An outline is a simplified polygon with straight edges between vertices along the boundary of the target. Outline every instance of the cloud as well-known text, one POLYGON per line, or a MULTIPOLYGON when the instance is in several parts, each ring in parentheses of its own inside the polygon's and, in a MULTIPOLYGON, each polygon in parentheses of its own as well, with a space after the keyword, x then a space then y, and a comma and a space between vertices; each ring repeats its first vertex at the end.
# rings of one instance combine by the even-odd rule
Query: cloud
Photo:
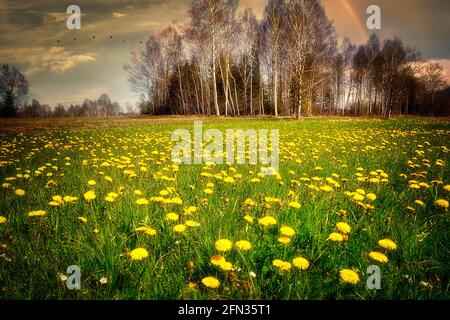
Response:
POLYGON ((76 54, 71 51, 67 50, 63 47, 50 47, 49 49, 44 47, 36 47, 32 48, 28 48, 0 49, 0 54, 7 63, 18 64, 24 66, 24 73, 30 75, 42 71, 48 71, 60 74, 74 67, 79 63, 95 61, 95 56, 92 54, 76 54))
POLYGON ((113 17, 117 18, 121 18, 127 16, 128 14, 117 12, 113 12, 113 17))

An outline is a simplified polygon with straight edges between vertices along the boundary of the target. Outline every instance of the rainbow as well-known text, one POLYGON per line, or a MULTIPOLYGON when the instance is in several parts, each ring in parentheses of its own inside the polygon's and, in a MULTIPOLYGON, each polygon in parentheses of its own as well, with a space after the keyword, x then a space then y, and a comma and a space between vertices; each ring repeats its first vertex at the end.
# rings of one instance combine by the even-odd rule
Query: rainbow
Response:
POLYGON ((362 20, 359 16, 358 14, 351 4, 349 0, 340 0, 342 4, 356 25, 362 38, 363 42, 366 42, 368 40, 369 36, 367 29, 362 20))

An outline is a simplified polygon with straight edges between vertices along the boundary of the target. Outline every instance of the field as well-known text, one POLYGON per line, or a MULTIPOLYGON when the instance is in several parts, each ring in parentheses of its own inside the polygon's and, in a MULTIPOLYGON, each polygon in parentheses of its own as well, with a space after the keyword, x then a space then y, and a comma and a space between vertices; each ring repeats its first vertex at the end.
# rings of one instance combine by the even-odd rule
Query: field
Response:
POLYGON ((111 120, 65 119, 1 121, 0 137, 0 299, 446 299, 450 299, 450 219, 448 209, 450 186, 450 122, 446 119, 417 118, 373 119, 328 119, 314 118, 297 121, 286 119, 203 119, 203 127, 224 131, 229 128, 280 129, 280 168, 278 176, 259 176, 259 165, 174 165, 171 160, 171 133, 178 128, 193 130, 193 119, 118 118, 111 120), (66 285, 68 266, 79 266, 81 273, 80 290, 69 290, 66 285), (366 270, 373 265, 380 267, 381 289, 373 290, 365 284, 371 275, 366 270))

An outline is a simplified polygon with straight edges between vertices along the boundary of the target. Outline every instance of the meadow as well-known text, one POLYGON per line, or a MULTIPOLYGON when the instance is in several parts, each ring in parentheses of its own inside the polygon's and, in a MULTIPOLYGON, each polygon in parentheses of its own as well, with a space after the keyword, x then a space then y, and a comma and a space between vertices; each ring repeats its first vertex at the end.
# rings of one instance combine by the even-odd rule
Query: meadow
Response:
POLYGON ((448 209, 450 196, 450 120, 428 118, 358 119, 311 118, 300 121, 288 119, 234 119, 212 118, 202 119, 204 129, 280 129, 280 169, 276 176, 262 176, 257 165, 177 165, 171 162, 171 133, 178 128, 193 130, 193 118, 117 118, 112 119, 87 119, 1 120, 0 136, 0 299, 359 299, 450 299, 450 221, 448 209), (78 265, 81 271, 81 289, 72 291, 67 288, 67 267, 78 265), (375 291, 367 287, 367 268, 373 265, 380 267, 381 288, 375 291))

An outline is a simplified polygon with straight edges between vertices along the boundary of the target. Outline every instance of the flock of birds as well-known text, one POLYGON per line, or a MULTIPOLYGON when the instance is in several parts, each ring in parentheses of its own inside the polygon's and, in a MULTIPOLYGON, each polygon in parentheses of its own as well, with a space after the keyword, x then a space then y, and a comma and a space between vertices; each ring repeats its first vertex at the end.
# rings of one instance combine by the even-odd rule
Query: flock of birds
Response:
MULTIPOLYGON (((94 34, 91 39, 94 40, 96 39, 96 37, 94 34)), ((58 43, 61 43, 61 40, 59 39, 55 41, 58 43)), ((113 39, 113 35, 111 35, 110 34, 109 39, 113 39)), ((74 37, 72 40, 73 41, 77 41, 77 38, 74 37)), ((122 43, 126 43, 127 42, 126 40, 122 40, 122 43)), ((142 41, 139 41, 140 44, 142 44, 142 41)))

